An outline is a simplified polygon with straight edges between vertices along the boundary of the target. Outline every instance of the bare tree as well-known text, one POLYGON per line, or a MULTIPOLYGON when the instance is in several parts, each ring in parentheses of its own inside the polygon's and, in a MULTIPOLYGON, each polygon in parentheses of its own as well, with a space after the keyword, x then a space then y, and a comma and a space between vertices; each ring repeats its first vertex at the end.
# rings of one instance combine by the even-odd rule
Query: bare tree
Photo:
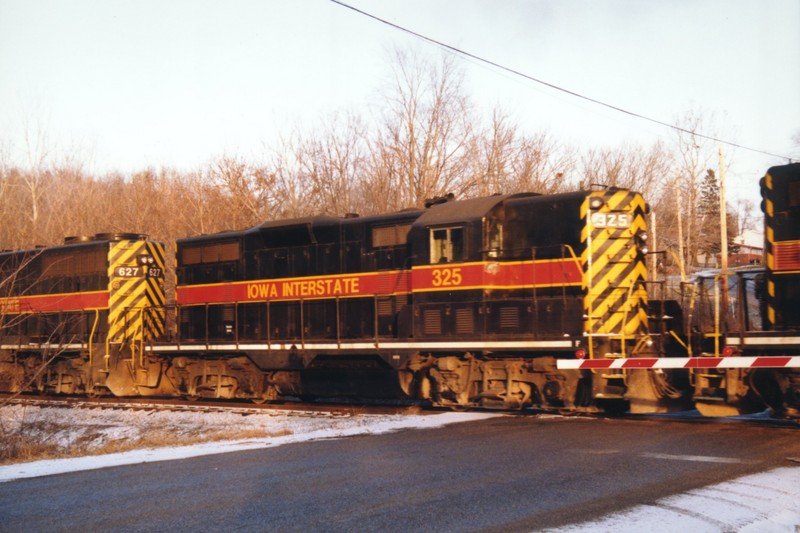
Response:
POLYGON ((510 120, 507 114, 496 108, 492 112, 491 124, 488 129, 477 142, 478 150, 473 151, 479 158, 475 165, 479 174, 476 190, 482 196, 509 191, 509 183, 512 179, 514 161, 517 156, 518 145, 517 138, 517 128, 510 120))
POLYGON ((474 146, 470 103, 463 91, 463 72, 457 69, 454 58, 443 55, 441 62, 435 65, 416 56, 397 51, 394 58, 394 78, 392 88, 386 95, 387 109, 371 149, 373 163, 382 167, 375 174, 389 181, 396 192, 395 206, 422 206, 427 198, 452 192, 460 196, 475 186, 476 176, 468 175, 469 163, 469 152, 474 146))
POLYGON ((752 201, 747 199, 737 199, 732 210, 736 215, 737 225, 737 236, 743 236, 748 231, 757 230, 761 219, 756 208, 756 204, 752 201))
POLYGON ((697 237, 700 231, 698 210, 700 181, 706 173, 707 169, 715 167, 717 150, 711 141, 701 134, 710 136, 713 132, 713 115, 709 120, 697 111, 689 110, 677 122, 681 127, 683 131, 677 131, 676 140, 676 179, 674 183, 677 194, 681 194, 683 209, 685 264, 692 265, 697 262, 698 246, 697 237))
POLYGON ((340 215, 361 210, 365 203, 357 196, 363 191, 359 182, 369 176, 366 136, 367 127, 361 118, 352 114, 343 115, 335 114, 322 127, 322 133, 318 135, 311 134, 298 146, 296 157, 302 181, 307 182, 311 189, 310 193, 315 199, 315 204, 320 212, 340 215))
POLYGON ((273 184, 270 176, 259 169, 237 157, 224 155, 209 166, 209 177, 221 190, 225 203, 225 217, 228 224, 228 229, 238 229, 255 224, 266 219, 270 192, 270 188, 273 184))
POLYGON ((514 177, 515 184, 508 192, 520 192, 529 191, 548 194, 564 191, 575 185, 570 179, 576 168, 576 153, 574 149, 557 141, 548 132, 541 132, 532 136, 520 138, 512 165, 512 173, 514 177))
POLYGON ((302 143, 301 136, 296 133, 292 136, 282 137, 277 146, 269 150, 269 161, 258 168, 270 185, 269 189, 271 209, 268 218, 272 219, 289 218, 305 216, 318 212, 313 196, 313 187, 309 182, 306 175, 301 171, 301 167, 298 157, 301 152, 300 147, 302 143))
POLYGON ((50 156, 50 143, 45 128, 40 124, 36 124, 26 121, 24 128, 24 138, 28 167, 27 172, 22 173, 22 182, 28 194, 29 200, 27 216, 30 221, 33 233, 35 234, 39 217, 40 201, 46 189, 46 181, 47 175, 46 164, 50 156))
POLYGON ((587 152, 582 159, 584 183, 585 188, 592 183, 627 188, 641 193, 647 198, 655 198, 665 186, 670 177, 670 172, 672 160, 662 143, 657 142, 649 147, 634 145, 623 145, 619 147, 610 149, 594 149, 587 152))

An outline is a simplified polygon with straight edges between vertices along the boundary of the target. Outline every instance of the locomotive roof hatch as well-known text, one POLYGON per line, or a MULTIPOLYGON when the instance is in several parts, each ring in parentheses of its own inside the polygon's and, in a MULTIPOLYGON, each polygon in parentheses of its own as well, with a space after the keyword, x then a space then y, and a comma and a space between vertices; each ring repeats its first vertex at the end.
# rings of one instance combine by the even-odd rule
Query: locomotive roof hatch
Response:
POLYGON ((254 231, 264 230, 287 227, 307 225, 305 226, 327 225, 339 223, 341 219, 336 217, 325 215, 319 215, 317 216, 305 217, 267 221, 261 224, 247 230, 248 233, 254 231))
POLYGON ((268 221, 245 231, 247 241, 253 246, 259 247, 264 246, 270 247, 297 246, 330 242, 335 242, 339 237, 339 232, 341 224, 344 219, 325 215, 281 220, 268 221))

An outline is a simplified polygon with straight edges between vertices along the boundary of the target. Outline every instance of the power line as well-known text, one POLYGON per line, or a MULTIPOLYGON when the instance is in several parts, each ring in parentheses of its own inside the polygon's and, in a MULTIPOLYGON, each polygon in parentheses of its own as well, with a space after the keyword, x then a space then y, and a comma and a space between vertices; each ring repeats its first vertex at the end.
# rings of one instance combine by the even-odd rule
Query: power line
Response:
POLYGON ((450 45, 424 35, 362 10, 338 0, 330 0, 331 2, 393 28, 440 47, 455 54, 477 61, 566 94, 621 113, 687 134, 745 150, 792 161, 793 158, 742 145, 704 134, 691 131, 676 125, 661 121, 590 97, 540 79, 450 45))

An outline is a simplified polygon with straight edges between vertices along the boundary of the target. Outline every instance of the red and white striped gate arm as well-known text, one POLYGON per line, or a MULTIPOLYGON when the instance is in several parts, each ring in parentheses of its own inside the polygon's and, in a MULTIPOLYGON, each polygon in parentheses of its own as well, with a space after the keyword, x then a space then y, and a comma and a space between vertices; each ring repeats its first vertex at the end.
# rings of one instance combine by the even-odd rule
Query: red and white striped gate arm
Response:
POLYGON ((557 359, 557 368, 562 369, 675 369, 679 368, 694 369, 764 368, 800 368, 800 356, 780 356, 738 357, 704 357, 682 358, 630 358, 608 359, 557 359))

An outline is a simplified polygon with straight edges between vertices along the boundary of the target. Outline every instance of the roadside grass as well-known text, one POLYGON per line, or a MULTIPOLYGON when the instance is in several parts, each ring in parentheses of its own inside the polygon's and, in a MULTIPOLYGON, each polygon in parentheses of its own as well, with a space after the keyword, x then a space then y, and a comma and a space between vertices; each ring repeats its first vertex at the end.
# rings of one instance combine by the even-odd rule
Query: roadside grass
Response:
POLYGON ((264 429, 235 429, 228 425, 216 426, 209 424, 200 424, 187 427, 147 424, 125 427, 118 425, 89 424, 85 425, 76 424, 67 419, 60 421, 44 420, 26 416, 19 420, 0 419, 0 465, 4 465, 42 460, 117 453, 135 449, 180 446, 214 441, 255 439, 291 435, 293 431, 286 429, 271 431, 264 429))

